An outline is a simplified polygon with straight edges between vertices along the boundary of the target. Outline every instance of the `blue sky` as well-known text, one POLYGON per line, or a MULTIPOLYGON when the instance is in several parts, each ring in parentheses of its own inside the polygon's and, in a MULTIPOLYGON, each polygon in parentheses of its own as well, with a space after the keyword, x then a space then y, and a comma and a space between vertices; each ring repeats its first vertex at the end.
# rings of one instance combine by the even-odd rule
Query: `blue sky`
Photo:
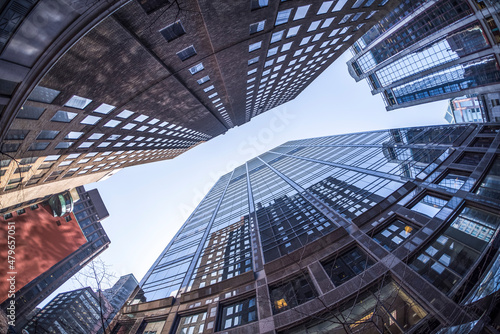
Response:
MULTIPOLYGON (((356 83, 348 74, 346 63, 351 53, 346 52, 311 84, 294 100, 256 117, 247 124, 230 130, 226 133, 194 148, 175 159, 127 168, 105 181, 86 185, 86 189, 98 188, 111 216, 101 222, 111 241, 110 247, 101 256, 117 276, 133 273, 139 282, 170 240, 218 178, 252 158, 290 140, 364 131, 423 125, 445 124, 444 116, 448 102, 443 101, 387 112, 380 96, 372 96, 367 83, 363 81, 356 83)), ((70 280, 59 289, 57 293, 80 287, 70 280)), ((54 298, 54 293, 43 304, 54 298)))

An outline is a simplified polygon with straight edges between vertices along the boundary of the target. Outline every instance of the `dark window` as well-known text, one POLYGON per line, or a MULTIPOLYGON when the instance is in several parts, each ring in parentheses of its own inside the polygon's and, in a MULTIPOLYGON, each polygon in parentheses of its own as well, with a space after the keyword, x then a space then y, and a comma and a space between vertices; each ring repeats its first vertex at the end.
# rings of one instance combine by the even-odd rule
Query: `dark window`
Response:
POLYGON ((256 23, 250 24, 249 29, 249 33, 252 34, 259 32, 263 30, 264 30, 265 24, 265 20, 261 21, 256 23))
POLYGON ((35 205, 31 205, 30 208, 32 210, 38 209, 39 207, 39 205, 37 204, 33 204, 35 205))
POLYGON ((472 268, 493 237, 500 223, 500 217, 482 210, 469 207, 465 207, 459 215, 453 221, 449 223, 447 228, 421 251, 410 263, 410 267, 430 282, 444 293, 448 293, 472 268))
POLYGON ((6 174, 6 170, 0 170, 0 176, 4 176, 6 174))
POLYGON ((467 165, 471 165, 475 166, 478 165, 482 158, 483 158, 484 154, 480 153, 470 152, 465 152, 456 162, 458 163, 467 165))
POLYGON ((261 8, 269 6, 268 5, 268 0, 251 0, 251 8, 252 10, 261 8))
POLYGON ((69 123, 77 114, 72 112, 68 112, 60 110, 56 112, 56 114, 52 117, 51 121, 56 122, 60 122, 69 123))
POLYGON ((231 328, 237 327, 257 320, 256 307, 255 297, 253 297, 248 299, 222 307, 221 321, 219 330, 225 330, 231 328))
POLYGON ((46 149, 49 146, 50 142, 35 142, 29 147, 28 151, 37 151, 46 149))
POLYGON ((0 160, 0 167, 5 167, 9 166, 11 160, 0 160))
POLYGON ((44 108, 27 105, 24 105, 19 111, 16 117, 16 118, 23 119, 27 119, 38 120, 45 110, 44 108))
POLYGON ((25 213, 26 212, 25 209, 22 209, 17 211, 17 215, 20 215, 25 213))
POLYGON ((9 130, 6 135, 6 140, 24 140, 29 131, 28 130, 24 130, 12 129, 14 130, 9 130))
POLYGON ((59 131, 51 130, 42 130, 39 134, 36 139, 39 140, 50 140, 55 138, 59 133, 59 131))
POLYGON ((52 167, 53 164, 54 166, 54 163, 44 163, 37 169, 48 169, 52 167))
POLYGON ((20 167, 15 170, 15 173, 24 173, 28 172, 31 168, 31 166, 28 166, 24 167, 20 167))
POLYGON ((480 147, 489 148, 493 141, 493 138, 483 137, 479 137, 474 139, 470 146, 473 147, 480 147))
POLYGON ((405 223, 399 220, 395 220, 383 229, 374 235, 373 239, 380 244, 389 251, 393 251, 395 249, 411 235, 416 231, 416 229, 405 223))
POLYGON ((36 162, 36 160, 39 158, 37 157, 33 157, 29 158, 24 158, 20 160, 19 164, 22 165, 30 164, 36 162))
POLYGON ((481 133, 496 133, 500 132, 500 126, 494 126, 486 125, 482 127, 481 133))
POLYGON ((0 94, 2 95, 11 96, 14 91, 17 85, 17 83, 15 82, 2 79, 0 79, 0 94))
POLYGON ((73 143, 71 142, 60 142, 56 145, 55 149, 65 149, 70 147, 73 143))
POLYGON ((38 86, 33 89, 33 90, 28 99, 29 100, 46 103, 52 103, 57 96, 59 95, 60 91, 55 90, 44 87, 38 86))
POLYGON ((7 213, 9 214, 5 214, 4 217, 5 220, 9 219, 13 217, 13 214, 11 213, 7 213))
POLYGON ((195 49, 192 44, 191 46, 188 47, 178 52, 177 53, 178 57, 183 61, 184 61, 193 56, 197 54, 195 49))
POLYGON ((284 284, 270 288, 270 295, 274 314, 279 313, 304 303, 316 297, 316 293, 308 275, 304 274, 303 276, 294 279, 284 284))
POLYGON ((4 152, 16 152, 18 149, 20 145, 21 144, 15 143, 4 143, 1 150, 4 152))
POLYGON ((481 183, 480 186, 476 192, 476 194, 496 199, 500 199, 500 157, 497 157, 494 161, 492 166, 490 168, 484 179, 481 183))
POLYGON ((347 252, 342 254, 336 258, 327 262, 323 265, 324 269, 335 285, 339 285, 356 276, 374 264, 374 261, 365 254, 357 247, 347 252))
POLYGON ((9 185, 12 184, 21 182, 23 178, 16 178, 14 179, 10 179, 8 182, 9 185))
POLYGON ((180 21, 176 21, 176 22, 168 26, 161 30, 160 31, 160 32, 165 39, 169 42, 185 34, 186 33, 184 28, 181 22, 180 21))
POLYGON ((65 221, 67 222, 72 221, 72 217, 69 215, 65 217, 65 221))

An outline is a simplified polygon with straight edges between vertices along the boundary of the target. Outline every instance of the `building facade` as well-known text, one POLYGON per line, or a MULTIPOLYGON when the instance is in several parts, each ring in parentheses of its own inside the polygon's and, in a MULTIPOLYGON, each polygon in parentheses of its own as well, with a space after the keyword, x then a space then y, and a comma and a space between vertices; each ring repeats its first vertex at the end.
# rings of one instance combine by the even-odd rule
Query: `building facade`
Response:
POLYGON ((104 298, 108 301, 111 307, 111 311, 107 319, 106 323, 106 327, 129 298, 131 294, 137 287, 139 282, 138 282, 133 274, 129 274, 121 277, 119 279, 111 288, 104 290, 102 294, 104 298))
MULTIPOLYGON (((373 94, 381 94, 388 110, 467 95, 478 94, 489 100, 496 98, 490 95, 500 92, 500 31, 500 6, 498 1, 490 0, 403 0, 398 7, 355 42, 351 50, 354 56, 348 63, 349 73, 358 81, 366 78, 373 94)), ((489 107, 486 113, 487 121, 498 121, 498 112, 489 107)))
POLYGON ((201 143, 249 121, 253 117, 294 98, 371 26, 390 11, 397 0, 359 0, 284 2, 241 0, 224 3, 205 0, 191 0, 171 2, 148 0, 83 1, 49 0, 30 1, 10 0, 1 6, 1 18, 7 22, 0 46, 0 102, 2 109, 0 120, 1 160, 0 193, 4 206, 15 205, 18 192, 23 191, 26 201, 99 180, 125 167, 172 158, 201 143), (43 38, 32 34, 33 30, 41 31, 43 38), (16 160, 22 165, 21 175, 16 160))
MULTIPOLYGON (((40 234, 40 230, 42 221, 38 220, 30 221, 24 221, 15 228, 20 231, 28 225, 33 227, 24 235, 17 234, 16 246, 20 251, 22 246, 34 252, 29 254, 30 258, 15 257, 19 264, 30 261, 35 263, 34 267, 30 267, 28 273, 39 267, 53 253, 57 255, 57 261, 52 261, 49 266, 37 271, 35 277, 30 276, 30 280, 15 292, 15 302, 16 328, 23 328, 27 321, 26 317, 35 307, 93 259, 106 249, 110 243, 109 239, 101 224, 101 220, 105 219, 109 214, 96 188, 87 192, 82 185, 76 189, 80 200, 75 202, 72 213, 56 220, 53 216, 46 219, 50 225, 49 235, 40 234), (56 230, 65 228, 69 224, 75 225, 79 233, 70 235, 66 233, 55 239, 56 230), (67 249, 69 249, 62 258, 60 254, 67 249)), ((31 207, 4 214, 3 218, 7 221, 16 221, 18 215, 23 218, 24 213, 18 214, 22 210, 26 211, 31 210, 36 211, 44 208, 44 204, 38 204, 32 209, 31 207)), ((4 312, 10 304, 10 299, 2 300, 1 308, 4 312)))
POLYGON ((382 332, 443 333, 459 329, 464 333, 479 333, 500 326, 497 298, 499 267, 500 194, 498 184, 500 165, 500 124, 465 124, 385 130, 290 141, 252 160, 221 177, 163 251, 111 325, 114 334, 177 333, 378 333, 382 332))
POLYGON ((448 107, 444 117, 447 122, 451 124, 458 123, 481 122, 485 122, 486 118, 485 113, 485 108, 482 100, 476 96, 463 96, 449 100, 448 107))
POLYGON ((105 297, 99 300, 99 296, 89 287, 81 289, 60 293, 32 318, 24 330, 30 333, 80 334, 96 334, 102 327, 102 319, 107 319, 111 311, 111 307, 105 297), (103 311, 101 316, 101 307, 103 311))

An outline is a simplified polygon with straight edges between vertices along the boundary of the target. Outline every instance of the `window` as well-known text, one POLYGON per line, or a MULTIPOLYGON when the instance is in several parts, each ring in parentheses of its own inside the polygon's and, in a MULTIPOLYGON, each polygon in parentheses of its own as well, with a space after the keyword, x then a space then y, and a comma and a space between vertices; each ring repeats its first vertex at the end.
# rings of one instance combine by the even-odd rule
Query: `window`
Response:
POLYGON ((374 261, 365 254, 357 247, 325 263, 323 266, 327 274, 335 285, 339 285, 345 282, 359 274, 374 264, 374 261))
POLYGON ((98 140, 105 135, 101 133, 95 133, 88 137, 89 140, 98 140))
POLYGON ((60 142, 56 145, 55 149, 65 149, 70 147, 73 143, 74 142, 60 142))
POLYGON ((175 334, 196 333, 203 333, 205 326, 205 321, 207 317, 207 312, 198 313, 193 315, 185 316, 180 317, 178 326, 175 334))
POLYGON ((59 133, 59 131, 51 130, 42 130, 37 137, 36 140, 50 140, 55 138, 59 133))
POLYGON ((34 142, 36 143, 32 143, 28 150, 29 151, 37 151, 44 150, 49 146, 50 142, 34 142))
POLYGON ((285 10, 278 12, 275 25, 279 25, 287 23, 289 18, 291 14, 292 9, 288 9, 286 10, 285 10))
POLYGON ((113 127, 113 128, 117 126, 117 125, 121 123, 121 121, 115 120, 112 120, 108 121, 105 125, 104 123, 104 127, 113 127))
POLYGON ((259 32, 263 30, 264 30, 266 20, 264 20, 259 22, 251 24, 249 27, 249 33, 252 34, 259 32))
MULTIPOLYGON (((435 286, 444 293, 448 293, 471 269, 486 248, 493 237, 500 223, 500 216, 478 209, 470 207, 465 207, 455 219, 450 222, 446 230, 427 245, 427 247, 422 251, 409 263, 410 267, 435 286)), ((489 265, 485 264, 485 268, 489 265)))
POLYGON ((300 24, 299 26, 296 26, 289 29, 287 34, 286 37, 286 38, 290 38, 296 36, 300 28, 300 24))
POLYGON ((340 11, 347 2, 349 0, 339 0, 336 4, 332 10, 333 11, 331 12, 340 11))
POLYGON ((308 10, 310 7, 310 5, 305 5, 307 6, 302 6, 298 7, 296 11, 293 19, 294 21, 296 20, 303 19, 307 14, 308 10))
POLYGON ((281 51, 282 52, 284 52, 290 50, 291 46, 292 46, 293 42, 289 42, 285 44, 283 44, 281 51))
POLYGON ((17 210, 17 215, 21 215, 25 213, 26 213, 25 209, 19 209, 21 210, 17 210))
POLYGON ((251 0, 251 9, 253 10, 261 8, 268 6, 268 0, 251 0))
POLYGON ((76 132, 72 131, 68 133, 65 137, 65 139, 66 139, 74 140, 79 138, 85 133, 81 132, 76 132))
POLYGON ((373 239, 380 244, 389 251, 393 251, 395 249, 411 235, 417 230, 409 225, 404 223, 399 220, 395 220, 383 229, 374 235, 373 239))
POLYGON ((442 199, 431 195, 426 195, 424 198, 414 205, 411 209, 422 214, 432 218, 447 204, 447 200, 442 199))
POLYGON ((448 171, 440 180, 438 184, 445 187, 458 190, 462 187, 462 186, 467 180, 470 174, 471 173, 459 171, 448 171))
POLYGON ((210 78, 208 75, 201 78, 202 79, 197 80, 197 83, 200 85, 210 80, 210 78))
POLYGON ((267 55, 267 57, 270 57, 276 55, 278 51, 278 47, 274 47, 274 48, 269 49, 267 55))
MULTIPOLYGON (((26 158, 20 159, 22 160, 18 163, 21 165, 23 165, 30 164, 36 162, 36 160, 39 158, 35 157, 30 157, 32 158, 26 158)), ((2 164, 0 164, 0 167, 4 167, 4 165, 2 164)), ((8 166, 8 163, 7 164, 8 166)))
POLYGON ((115 106, 110 105, 103 103, 97 108, 92 112, 94 112, 103 114, 107 114, 116 108, 115 107, 115 106))
POLYGON ((237 327, 249 323, 253 322, 257 320, 255 297, 245 300, 222 307, 221 314, 221 321, 219 330, 225 330, 231 328, 237 327))
POLYGON ((63 105, 65 106, 74 108, 79 109, 83 109, 89 104, 93 101, 92 100, 74 95, 63 105))
POLYGON ((249 45, 249 52, 251 52, 261 48, 262 44, 262 41, 260 41, 249 45))
POLYGON ((83 124, 90 125, 94 125, 102 118, 100 117, 88 115, 87 117, 83 119, 80 123, 83 124))
POLYGON ((494 161, 488 172, 476 192, 476 194, 483 196, 489 197, 495 199, 500 199, 500 157, 497 157, 494 161))
POLYGON ((181 22, 180 21, 176 21, 176 22, 166 27, 159 31, 162 35, 167 41, 168 42, 170 42, 186 33, 184 28, 181 22))
POLYGON ((7 140, 24 140, 29 131, 28 130, 24 130, 12 129, 10 130, 8 130, 8 131, 5 138, 7 140))
POLYGON ((276 314, 287 310, 304 303, 316 297, 316 293, 308 275, 304 273, 302 276, 294 279, 286 283, 270 288, 270 296, 274 314, 276 314))
POLYGON ((134 119, 134 121, 141 122, 147 119, 148 117, 149 116, 141 115, 137 117, 134 119))
POLYGON ((316 30, 319 26, 321 22, 321 20, 317 20, 319 21, 315 21, 311 23, 307 31, 308 32, 310 32, 316 30))
POLYGON ((214 89, 214 86, 212 85, 210 86, 209 86, 203 89, 205 91, 203 92, 207 92, 210 91, 214 89))
POLYGON ((25 119, 38 120, 45 110, 44 108, 31 106, 27 105, 24 105, 19 111, 16 117, 16 118, 21 119, 25 119))
POLYGON ((270 43, 274 43, 280 41, 282 39, 284 32, 285 31, 279 31, 274 33, 273 33, 271 37, 270 43))
POLYGON ((56 122, 60 122, 69 123, 77 114, 72 112, 68 112, 59 110, 56 113, 51 119, 51 121, 56 122))
POLYGON ((117 117, 123 118, 125 119, 129 117, 135 113, 133 112, 128 110, 124 110, 119 114, 118 113, 117 117))
POLYGON ((466 152, 458 159, 457 163, 468 165, 472 165, 477 166, 485 154, 481 153, 471 152, 466 152))
POLYGON ((48 103, 52 103, 56 97, 60 94, 60 91, 55 90, 40 86, 38 86, 34 88, 32 92, 28 98, 28 100, 39 102, 48 103))
POLYGON ((12 213, 8 213, 3 216, 4 217, 4 221, 5 220, 9 219, 13 217, 13 214, 12 213))
POLYGON ((308 43, 312 37, 313 36, 306 36, 308 37, 304 37, 301 41, 299 45, 300 46, 304 45, 308 43))
POLYGON ((205 68, 204 67, 202 63, 200 63, 190 68, 189 70, 192 75, 201 71, 205 68))
POLYGON ((197 54, 195 49, 193 45, 192 45, 188 47, 178 52, 177 51, 177 56, 183 61, 184 61, 191 57, 196 55, 197 54))
POLYGON ((333 2, 334 1, 324 1, 317 13, 317 15, 320 15, 328 12, 333 2))

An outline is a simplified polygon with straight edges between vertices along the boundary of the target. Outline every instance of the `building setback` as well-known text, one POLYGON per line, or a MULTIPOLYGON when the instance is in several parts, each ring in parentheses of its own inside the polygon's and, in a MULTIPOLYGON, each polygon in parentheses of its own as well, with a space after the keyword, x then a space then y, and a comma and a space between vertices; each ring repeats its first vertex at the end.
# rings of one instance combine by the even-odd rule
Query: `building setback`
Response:
POLYGON ((252 160, 221 177, 163 251, 112 323, 112 333, 294 333, 399 332, 429 333, 458 326, 466 333, 500 327, 496 295, 499 257, 500 195, 498 184, 500 165, 500 124, 465 124, 384 130, 290 141, 252 160))
POLYGON ((12 1, 3 5, 2 18, 10 22, 3 38, 5 43, 0 45, 0 92, 3 111, 0 117, 1 162, 0 193, 4 206, 16 205, 17 192, 22 190, 26 201, 99 180, 125 167, 172 158, 199 144, 225 132, 232 127, 244 124, 257 115, 293 99, 379 19, 386 15, 398 1, 394 0, 370 0, 310 1, 294 2, 239 0, 228 3, 203 0, 188 0, 180 2, 123 0, 90 2, 86 1, 42 0, 29 2, 12 1), (34 159, 23 164, 21 175, 14 160, 28 159, 34 159), (60 17, 40 27, 41 18, 60 17), (30 34, 34 27, 38 27, 44 38, 30 34), (14 12, 16 20, 10 19, 14 12))
POLYGON ((366 78, 373 94, 381 94, 388 110, 474 94, 478 95, 486 110, 485 115, 487 121, 500 122, 500 111, 497 107, 500 89, 500 30, 500 4, 494 0, 403 0, 391 13, 370 29, 367 33, 354 43, 351 49, 354 56, 348 63, 349 73, 358 81, 366 78))
MULTIPOLYGON (((80 199, 74 203, 73 213, 59 219, 53 217, 49 222, 53 225, 61 224, 61 226, 52 226, 51 229, 60 229, 69 224, 75 224, 84 242, 76 243, 80 240, 72 237, 69 241, 67 236, 63 235, 65 239, 61 237, 57 240, 52 236, 39 235, 40 221, 22 221, 24 225, 32 226, 32 230, 28 237, 21 235, 16 236, 16 247, 22 246, 29 249, 43 247, 39 252, 30 253, 30 260, 43 265, 51 253, 58 254, 66 248, 72 247, 72 252, 67 253, 54 264, 52 262, 49 268, 43 268, 43 272, 37 271, 37 276, 28 283, 24 285, 15 293, 16 313, 16 328, 21 329, 26 323, 26 317, 35 307, 93 259, 109 247, 110 241, 101 224, 101 220, 105 219, 109 214, 96 188, 87 192, 82 185, 76 189, 80 199), (37 241, 38 236, 48 240, 37 241)), ((16 221, 20 210, 43 210, 46 205, 45 201, 31 208, 27 208, 4 214, 3 218, 7 221, 16 221)), ((1 308, 5 311, 9 304, 11 299, 2 300, 1 308)), ((20 213, 22 217, 26 213, 20 213)), ((18 226, 21 230, 24 226, 18 226)), ((21 261, 21 257, 15 259, 21 261)))

